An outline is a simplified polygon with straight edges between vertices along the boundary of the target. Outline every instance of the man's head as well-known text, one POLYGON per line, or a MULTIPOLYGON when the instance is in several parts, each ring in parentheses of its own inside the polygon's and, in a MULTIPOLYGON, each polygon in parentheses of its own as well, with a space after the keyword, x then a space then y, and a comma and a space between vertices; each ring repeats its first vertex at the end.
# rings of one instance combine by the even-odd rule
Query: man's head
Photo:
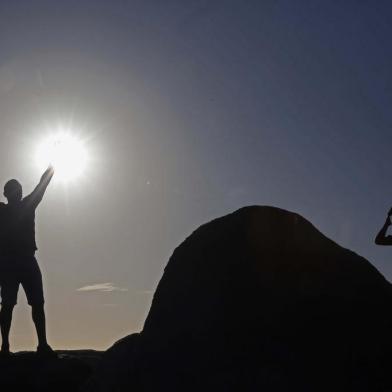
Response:
POLYGON ((4 189, 4 195, 8 200, 8 202, 16 202, 21 201, 22 197, 22 187, 20 183, 15 179, 11 179, 5 184, 4 189))

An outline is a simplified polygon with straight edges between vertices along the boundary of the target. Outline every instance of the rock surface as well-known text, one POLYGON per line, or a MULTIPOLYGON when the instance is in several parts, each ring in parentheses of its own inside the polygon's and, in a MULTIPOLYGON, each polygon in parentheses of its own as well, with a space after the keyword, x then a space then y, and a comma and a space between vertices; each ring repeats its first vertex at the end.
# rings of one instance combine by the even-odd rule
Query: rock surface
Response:
POLYGON ((95 372, 83 386, 83 391, 95 392, 104 391, 120 391, 129 389, 131 386, 135 385, 136 376, 135 371, 135 361, 137 358, 137 352, 140 341, 140 334, 134 333, 123 338, 118 341, 103 354, 102 360, 98 365, 95 372))
POLYGON ((49 391, 63 392, 77 391, 91 375, 94 371, 101 358, 101 353, 93 350, 72 350, 68 351, 57 351, 58 358, 45 358, 40 356, 33 352, 20 352, 6 358, 0 357, 0 391, 6 391, 50 392, 49 391))
POLYGON ((226 391, 378 391, 387 390, 390 385, 388 368, 392 351, 392 287, 368 261, 328 239, 306 220, 297 214, 276 208, 255 206, 245 208, 201 226, 175 250, 166 267, 153 299, 152 305, 136 348, 134 342, 126 341, 118 344, 117 350, 123 347, 118 363, 129 363, 128 379, 120 376, 117 390, 149 391, 198 391, 203 390, 226 391))

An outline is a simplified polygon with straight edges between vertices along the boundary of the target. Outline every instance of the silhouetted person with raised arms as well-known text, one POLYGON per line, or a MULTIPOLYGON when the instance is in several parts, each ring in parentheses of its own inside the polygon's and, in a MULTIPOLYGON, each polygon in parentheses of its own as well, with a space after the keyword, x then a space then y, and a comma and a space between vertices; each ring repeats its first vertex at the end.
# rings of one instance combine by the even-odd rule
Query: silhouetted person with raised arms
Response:
POLYGON ((54 173, 53 168, 49 167, 42 176, 39 183, 31 194, 23 198, 21 185, 17 180, 13 179, 7 182, 4 187, 4 195, 9 203, 0 203, 0 280, 2 304, 0 314, 0 323, 2 339, 1 353, 5 355, 9 354, 9 334, 11 325, 13 309, 17 302, 17 295, 20 283, 23 286, 28 302, 32 309, 32 317, 36 330, 38 338, 37 352, 46 355, 54 355, 53 351, 47 342, 46 333, 42 276, 35 255, 37 248, 35 240, 35 211, 42 199, 46 189, 54 173))
POLYGON ((392 213, 392 207, 388 212, 386 220, 383 226, 377 235, 375 239, 375 243, 378 245, 392 245, 392 237, 391 235, 387 235, 388 228, 392 225, 391 219, 392 213))

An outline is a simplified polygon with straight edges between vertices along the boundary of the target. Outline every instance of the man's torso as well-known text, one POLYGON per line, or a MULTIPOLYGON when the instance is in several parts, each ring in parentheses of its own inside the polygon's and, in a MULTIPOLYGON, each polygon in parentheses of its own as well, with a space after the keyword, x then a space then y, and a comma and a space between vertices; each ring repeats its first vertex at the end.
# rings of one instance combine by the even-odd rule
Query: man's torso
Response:
POLYGON ((14 204, 8 204, 0 203, 0 255, 6 256, 13 255, 33 255, 37 248, 35 240, 35 209, 29 202, 28 197, 19 202, 14 204))

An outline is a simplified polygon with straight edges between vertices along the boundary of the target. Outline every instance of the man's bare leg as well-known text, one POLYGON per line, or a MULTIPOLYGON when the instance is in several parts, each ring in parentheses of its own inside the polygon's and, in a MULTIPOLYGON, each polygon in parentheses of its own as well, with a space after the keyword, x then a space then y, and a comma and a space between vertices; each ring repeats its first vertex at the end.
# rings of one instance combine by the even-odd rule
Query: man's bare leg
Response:
POLYGON ((9 347, 9 334, 11 326, 12 318, 12 316, 14 305, 2 305, 0 313, 0 323, 2 340, 1 351, 2 353, 7 354, 10 352, 9 347))
POLYGON ((45 354, 54 354, 52 349, 47 342, 46 331, 46 320, 45 316, 44 305, 40 304, 41 305, 32 305, 32 315, 33 321, 35 325, 36 330, 38 339, 38 343, 37 352, 45 354))

